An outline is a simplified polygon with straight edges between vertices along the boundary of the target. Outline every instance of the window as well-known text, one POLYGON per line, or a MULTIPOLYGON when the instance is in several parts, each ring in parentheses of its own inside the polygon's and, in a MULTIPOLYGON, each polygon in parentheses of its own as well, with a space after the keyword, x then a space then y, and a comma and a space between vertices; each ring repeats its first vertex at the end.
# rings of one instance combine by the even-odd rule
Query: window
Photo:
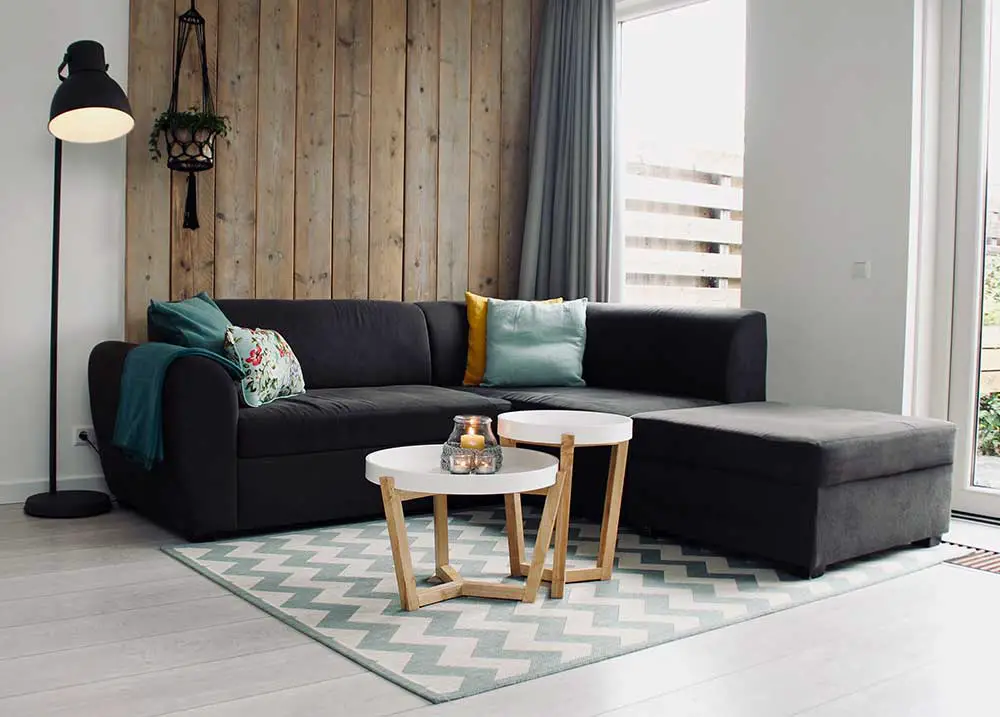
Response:
POLYGON ((624 302, 679 305, 740 306, 745 78, 745 0, 707 0, 693 4, 660 3, 670 9, 620 22, 620 102, 621 142, 625 163, 622 190, 624 202, 624 283, 619 294, 624 302))

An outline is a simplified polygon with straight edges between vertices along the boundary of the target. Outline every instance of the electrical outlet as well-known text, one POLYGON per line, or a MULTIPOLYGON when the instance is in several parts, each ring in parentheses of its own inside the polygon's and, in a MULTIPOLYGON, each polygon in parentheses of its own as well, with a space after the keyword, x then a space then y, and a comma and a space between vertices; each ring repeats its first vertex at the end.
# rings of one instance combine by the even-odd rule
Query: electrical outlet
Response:
POLYGON ((72 430, 72 446, 87 446, 88 444, 87 439, 96 443, 96 438, 94 432, 94 428, 91 426, 75 426, 72 430))

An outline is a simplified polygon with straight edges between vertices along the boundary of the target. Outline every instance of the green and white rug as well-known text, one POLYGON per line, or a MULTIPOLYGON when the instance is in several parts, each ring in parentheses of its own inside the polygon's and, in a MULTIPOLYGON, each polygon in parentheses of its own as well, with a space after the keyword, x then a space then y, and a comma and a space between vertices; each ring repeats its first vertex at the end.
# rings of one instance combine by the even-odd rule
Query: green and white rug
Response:
MULTIPOLYGON (((535 604, 471 598, 454 599, 407 613, 400 609, 389 542, 384 520, 286 533, 164 548, 165 552, 300 631, 405 688, 434 702, 451 700, 630 652, 859 588, 946 561, 969 551, 946 543, 934 548, 898 550, 840 566, 814 581, 802 581, 760 563, 623 532, 619 539, 613 580, 567 585, 563 600, 549 600, 545 584, 535 604)), ((467 577, 490 576, 507 580, 508 561, 502 509, 453 514, 450 519, 451 562, 467 577)), ((434 548, 431 516, 406 520, 417 576, 433 573, 434 548)), ((598 547, 599 525, 575 525, 570 535, 570 565, 592 561, 598 547)))

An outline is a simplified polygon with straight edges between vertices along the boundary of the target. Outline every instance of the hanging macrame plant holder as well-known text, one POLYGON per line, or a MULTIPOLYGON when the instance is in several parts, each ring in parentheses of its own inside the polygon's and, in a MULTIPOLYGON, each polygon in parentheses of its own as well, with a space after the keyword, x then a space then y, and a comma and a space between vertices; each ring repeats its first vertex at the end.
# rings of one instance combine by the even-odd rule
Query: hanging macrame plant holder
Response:
MULTIPOLYGON (((217 132, 207 128, 176 126, 166 126, 163 131, 167 152, 167 165, 170 170, 188 173, 183 227, 187 229, 199 229, 196 173, 212 169, 214 165, 214 148, 217 132)), ((200 113, 207 115, 215 115, 208 71, 205 34, 205 20, 197 11, 193 0, 190 9, 178 17, 177 37, 174 74, 168 112, 172 115, 178 112, 178 98, 180 77, 184 58, 193 31, 195 36, 200 60, 202 90, 200 113)))

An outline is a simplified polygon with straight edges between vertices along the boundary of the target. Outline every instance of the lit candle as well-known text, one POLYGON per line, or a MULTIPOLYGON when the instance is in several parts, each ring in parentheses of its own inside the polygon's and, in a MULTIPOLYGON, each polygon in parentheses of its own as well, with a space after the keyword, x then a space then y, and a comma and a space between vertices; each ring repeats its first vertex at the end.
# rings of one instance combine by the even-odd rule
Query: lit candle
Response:
POLYGON ((449 467, 451 473, 460 474, 470 473, 475 467, 475 459, 473 455, 467 454, 454 454, 449 458, 450 462, 449 467))
POLYGON ((482 450, 485 446, 485 440, 484 436, 478 434, 468 433, 461 436, 460 443, 461 448, 471 450, 482 450))
POLYGON ((492 474, 496 472, 496 465, 494 456, 491 453, 485 452, 478 455, 476 459, 476 472, 483 474, 492 474))

